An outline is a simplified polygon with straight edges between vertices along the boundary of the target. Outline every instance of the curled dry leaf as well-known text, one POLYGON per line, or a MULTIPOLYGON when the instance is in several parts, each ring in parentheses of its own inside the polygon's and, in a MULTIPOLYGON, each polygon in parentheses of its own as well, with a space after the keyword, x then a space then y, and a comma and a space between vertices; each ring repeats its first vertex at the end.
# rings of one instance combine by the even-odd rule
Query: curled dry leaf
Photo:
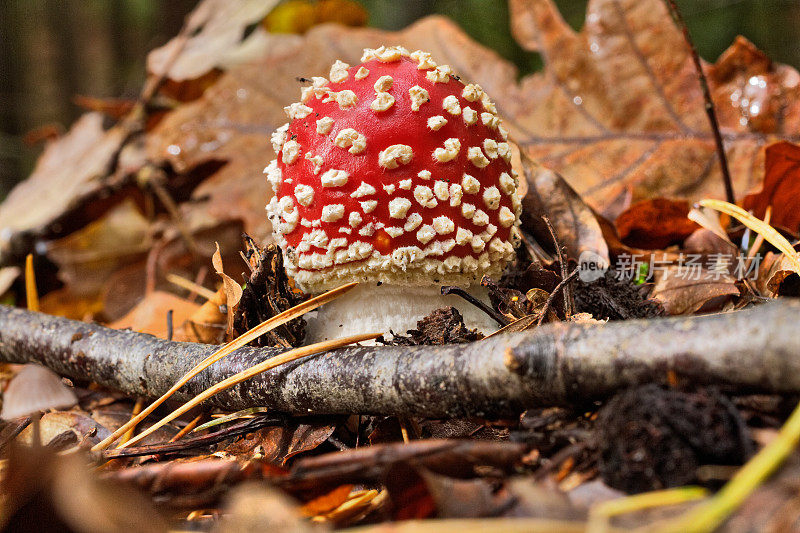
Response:
POLYGON ((762 293, 775 297, 780 296, 800 296, 800 274, 795 267, 785 254, 776 254, 772 252, 768 252, 759 266, 758 287, 762 293))
POLYGON ((619 237, 625 244, 644 249, 661 249, 673 244, 680 244, 699 227, 696 223, 687 218, 690 208, 689 202, 685 200, 674 200, 663 198, 655 198, 635 203, 618 216, 615 223, 619 237))
POLYGON ((708 311, 721 308, 723 304, 731 297, 739 296, 740 292, 736 284, 736 278, 724 272, 712 272, 704 268, 692 273, 688 273, 679 266, 672 266, 659 273, 651 297, 661 303, 666 311, 671 315, 691 314, 701 310, 708 311))
POLYGON ((545 214, 552 224, 561 245, 566 247, 567 255, 577 260, 583 252, 590 252, 609 265, 609 251, 601 227, 592 211, 568 183, 557 173, 536 163, 525 157, 523 161, 524 174, 528 189, 523 201, 522 227, 533 234, 539 242, 546 243, 553 242, 549 232, 541 217, 545 214))
POLYGON ((759 218, 764 219, 768 205, 772 207, 770 222, 773 226, 782 228, 796 234, 800 231, 800 146, 786 142, 779 142, 767 147, 765 161, 765 173, 763 185, 759 191, 748 195, 742 200, 742 206, 759 218))
POLYGON ((227 323, 227 315, 222 313, 221 309, 225 304, 226 298, 224 285, 217 290, 214 296, 202 304, 187 320, 176 336, 175 340, 216 344, 223 343, 225 330, 227 323))
POLYGON ((227 308, 227 330, 230 334, 233 330, 233 323, 236 311, 242 296, 243 290, 240 284, 224 273, 220 249, 217 243, 215 252, 212 257, 212 262, 217 274, 222 278, 225 297, 225 301, 227 308))
MULTIPOLYGON (((493 94, 513 136, 527 154, 561 173, 590 204, 611 220, 631 203, 650 197, 698 198, 704 196, 721 196, 723 187, 712 137, 696 72, 680 31, 673 24, 661 0, 596 0, 590 3, 582 32, 572 31, 550 0, 511 0, 511 29, 523 48, 542 54, 546 71, 524 78, 518 86, 507 84, 508 90, 493 94)), ((706 66, 711 92, 717 108, 735 189, 741 193, 760 182, 764 147, 774 136, 795 140, 800 124, 798 72, 787 66, 772 63, 748 41, 740 38, 715 64, 706 66), (759 107, 750 107, 746 102, 759 102, 759 107)))

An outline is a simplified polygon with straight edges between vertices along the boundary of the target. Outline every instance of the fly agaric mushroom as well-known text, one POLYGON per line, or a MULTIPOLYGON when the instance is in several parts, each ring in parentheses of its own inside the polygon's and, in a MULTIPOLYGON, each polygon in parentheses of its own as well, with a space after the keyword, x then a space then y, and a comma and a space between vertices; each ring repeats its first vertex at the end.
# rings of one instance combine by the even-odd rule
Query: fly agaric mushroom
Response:
POLYGON ((474 285, 470 291, 486 298, 478 282, 483 275, 498 276, 515 255, 520 211, 516 176, 510 165, 511 151, 495 106, 479 85, 462 83, 448 65, 437 65, 428 53, 396 47, 365 49, 361 64, 353 67, 338 60, 331 68, 329 79, 317 76, 301 92, 301 100, 284 108, 291 121, 275 131, 271 139, 278 157, 264 170, 275 193, 267 208, 276 241, 284 251, 286 270, 301 289, 315 294, 349 281, 370 282, 326 307, 326 318, 310 324, 309 338, 320 340, 376 328, 403 332, 432 310, 449 304, 459 308, 468 326, 490 331, 497 328, 483 313, 453 296, 441 296, 439 285, 474 285))

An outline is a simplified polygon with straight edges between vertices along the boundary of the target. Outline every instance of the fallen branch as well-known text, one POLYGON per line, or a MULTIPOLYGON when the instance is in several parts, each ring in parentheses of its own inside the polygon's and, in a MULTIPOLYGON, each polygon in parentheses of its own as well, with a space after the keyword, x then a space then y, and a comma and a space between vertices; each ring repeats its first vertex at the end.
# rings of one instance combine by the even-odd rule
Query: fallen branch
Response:
MULTIPOLYGON (((508 415, 536 405, 572 404, 603 398, 626 386, 650 382, 666 382, 669 371, 690 382, 715 385, 740 392, 800 393, 800 338, 795 331, 800 302, 785 298, 753 309, 717 315, 617 322, 600 326, 557 322, 528 332, 500 335, 474 343, 446 346, 354 346, 298 361, 264 373, 210 399, 209 403, 232 411, 260 405, 289 414, 387 414, 435 417, 508 415)), ((169 389, 183 374, 218 348, 210 345, 172 342, 141 334, 0 306, 0 360, 16 363, 39 362, 65 376, 96 382, 134 396, 157 397, 169 389)), ((184 400, 246 368, 281 353, 281 349, 245 347, 200 373, 182 388, 175 398, 184 400)))

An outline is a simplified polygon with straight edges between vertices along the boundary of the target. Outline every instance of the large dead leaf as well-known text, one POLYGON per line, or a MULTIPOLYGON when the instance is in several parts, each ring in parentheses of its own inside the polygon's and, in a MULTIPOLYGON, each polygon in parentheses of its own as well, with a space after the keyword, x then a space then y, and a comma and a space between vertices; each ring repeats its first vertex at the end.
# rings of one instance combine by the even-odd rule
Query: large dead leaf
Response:
MULTIPOLYGON (((591 205, 612 219, 632 202, 652 197, 696 198, 722 195, 723 186, 698 79, 682 35, 672 23, 661 0, 590 0, 585 25, 578 34, 568 26, 550 0, 511 0, 512 30, 520 45, 543 55, 546 71, 524 78, 519 86, 503 82, 504 90, 492 92, 516 140, 530 156, 559 171, 591 205)), ((714 101, 717 106, 736 192, 742 194, 761 181, 764 145, 777 137, 796 138, 800 120, 798 74, 792 67, 773 64, 749 42, 740 38, 715 64, 706 67, 714 101)))
POLYGON ((685 268, 677 266, 668 268, 656 276, 657 280, 650 297, 659 301, 670 315, 691 314, 700 310, 709 311, 719 309, 728 298, 738 296, 740 292, 736 284, 736 278, 726 273, 714 272, 705 269, 692 273, 687 273, 685 268))
POLYGON ((260 22, 278 2, 278 0, 205 0, 188 16, 185 28, 179 36, 149 54, 147 62, 148 69, 151 73, 177 81, 191 80, 202 76, 215 68, 225 68, 262 54, 266 45, 265 32, 258 27, 248 34, 248 28, 260 22))
POLYGON ((43 235, 64 233, 67 229, 63 226, 80 227, 82 221, 91 220, 104 212, 109 184, 107 180, 114 161, 128 134, 125 128, 116 127, 104 132, 102 115, 98 113, 89 113, 80 118, 66 135, 50 144, 40 158, 31 176, 14 188, 0 206, 0 264, 9 261, 13 256, 27 251, 33 238, 43 235), (95 200, 93 207, 65 220, 65 215, 91 199, 95 200))

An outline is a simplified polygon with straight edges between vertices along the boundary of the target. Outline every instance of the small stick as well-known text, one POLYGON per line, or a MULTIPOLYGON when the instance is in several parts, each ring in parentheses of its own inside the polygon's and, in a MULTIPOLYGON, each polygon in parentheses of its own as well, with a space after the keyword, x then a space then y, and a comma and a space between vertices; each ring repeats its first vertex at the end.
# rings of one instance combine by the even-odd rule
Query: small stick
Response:
POLYGON ((213 353, 195 366, 179 380, 165 393, 140 413, 92 448, 92 451, 103 450, 113 443, 119 437, 146 417, 196 375, 206 368, 265 333, 306 313, 332 300, 354 288, 358 284, 350 283, 330 291, 324 294, 306 301, 265 321, 213 353))
POLYGON ((123 448, 137 443, 163 426, 218 393, 228 389, 259 374, 276 367, 298 359, 360 342, 377 338, 382 333, 370 333, 335 339, 293 349, 258 364, 241 372, 237 373, 205 390, 146 430, 126 443, 120 444, 117 448, 123 448))
POLYGON ((138 456, 161 455, 185 451, 211 445, 233 437, 250 433, 262 428, 279 425, 285 421, 285 417, 278 415, 265 415, 253 419, 249 419, 235 425, 230 426, 220 431, 185 439, 179 442, 172 442, 119 449, 105 450, 102 453, 105 459, 115 459, 138 456))
POLYGON ((559 291, 560 291, 579 274, 579 267, 574 270, 556 286, 546 301, 541 314, 537 322, 537 326, 541 326, 546 315, 559 291))
POLYGON ((497 322, 502 326, 506 326, 510 321, 504 316, 482 302, 459 287, 449 286, 444 286, 440 289, 442 295, 454 294, 459 296, 484 312, 497 322))
MULTIPOLYGON (((554 228, 548 217, 544 214, 542 217, 550 233, 555 246, 560 269, 560 275, 562 279, 562 283, 567 277, 567 262, 564 257, 562 249, 554 228)), ((566 318, 570 317, 572 313, 572 295, 566 291, 564 291, 564 310, 566 318)), ((555 289, 552 293, 556 293, 555 289)))
POLYGON ((675 0, 664 0, 670 14, 674 22, 682 32, 695 66, 705 102, 705 108, 714 137, 726 193, 726 198, 729 203, 735 203, 735 196, 722 137, 720 131, 714 104, 710 92, 706 76, 705 76, 699 56, 691 39, 688 28, 683 19, 675 0))

